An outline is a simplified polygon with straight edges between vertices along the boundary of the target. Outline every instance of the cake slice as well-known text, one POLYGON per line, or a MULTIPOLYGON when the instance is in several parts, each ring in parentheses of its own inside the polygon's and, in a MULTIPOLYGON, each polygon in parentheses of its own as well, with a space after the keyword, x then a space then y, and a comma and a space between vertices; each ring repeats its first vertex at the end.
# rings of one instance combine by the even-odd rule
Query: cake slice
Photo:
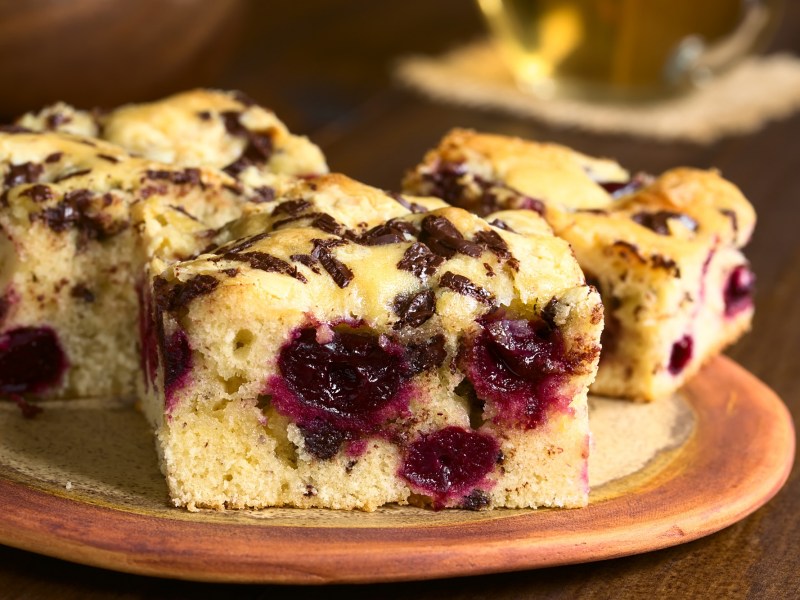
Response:
MULTIPOLYGON (((434 195, 485 216, 504 209, 524 209, 542 214, 558 235, 570 243, 588 280, 601 291, 606 315, 599 372, 591 392, 646 401, 672 393, 700 368, 703 362, 737 339, 751 325, 754 277, 741 250, 750 238, 755 222, 754 210, 736 187, 713 171, 676 168, 656 178, 643 175, 631 176, 613 161, 593 159, 564 147, 455 129, 405 178, 404 189, 410 193, 434 195)), ((516 228, 523 234, 528 224, 520 223, 516 228)), ((515 217, 507 215, 505 219, 510 224, 515 217)))
MULTIPOLYGON (((132 395, 140 363, 137 347, 137 287, 144 286, 143 267, 147 256, 144 230, 158 232, 143 225, 145 206, 160 204, 179 219, 193 222, 198 230, 218 227, 241 214, 241 206, 248 198, 242 186, 221 171, 173 166, 130 156, 117 146, 88 138, 50 133, 41 134, 18 132, 0 132, 0 395, 51 397, 111 396, 132 395)), ((179 246, 164 241, 160 251, 182 258, 179 246)))
POLYGON ((156 429, 162 465, 174 504, 192 509, 283 506, 373 509, 386 503, 465 508, 558 506, 577 507, 587 503, 586 461, 590 446, 585 391, 595 374, 603 316, 599 295, 587 284, 567 244, 542 225, 541 235, 520 235, 499 229, 462 210, 450 207, 363 224, 361 207, 339 205, 335 228, 320 210, 337 211, 323 183, 302 213, 290 214, 294 206, 248 215, 221 230, 214 245, 195 259, 175 263, 154 280, 152 291, 158 373, 145 402, 145 411, 156 429))
POLYGON ((326 173, 328 169, 322 151, 305 137, 292 134, 273 112, 259 105, 240 92, 199 89, 177 94, 155 102, 122 106, 109 112, 79 110, 63 103, 56 103, 37 112, 24 115, 16 122, 18 126, 38 131, 59 131, 100 138, 121 146, 133 154, 170 164, 192 167, 206 166, 224 170, 230 175, 254 188, 268 186, 264 193, 269 194, 269 183, 277 176, 301 176, 326 173))

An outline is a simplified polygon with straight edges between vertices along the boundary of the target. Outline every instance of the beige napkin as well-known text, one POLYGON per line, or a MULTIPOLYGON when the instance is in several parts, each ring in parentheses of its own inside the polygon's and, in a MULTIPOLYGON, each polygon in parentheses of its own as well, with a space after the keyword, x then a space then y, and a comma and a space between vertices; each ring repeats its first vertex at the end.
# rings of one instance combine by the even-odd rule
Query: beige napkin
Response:
POLYGON ((747 58, 736 67, 698 90, 680 97, 648 104, 625 105, 566 99, 550 100, 537 99, 518 89, 495 47, 489 41, 480 41, 454 50, 440 57, 413 56, 402 59, 397 65, 396 74, 401 82, 436 99, 472 106, 499 109, 524 117, 529 117, 557 125, 607 133, 621 133, 664 140, 680 140, 701 143, 710 143, 726 135, 750 133, 757 130, 769 121, 784 118, 800 108, 800 60, 789 53, 747 58))

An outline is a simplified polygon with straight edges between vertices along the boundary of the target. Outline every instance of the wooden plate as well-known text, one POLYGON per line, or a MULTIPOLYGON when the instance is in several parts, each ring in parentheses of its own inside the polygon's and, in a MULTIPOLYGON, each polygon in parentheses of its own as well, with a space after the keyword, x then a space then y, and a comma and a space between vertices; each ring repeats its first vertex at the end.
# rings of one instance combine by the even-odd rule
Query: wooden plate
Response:
POLYGON ((0 408, 0 543, 81 563, 141 574, 211 581, 305 583, 397 581, 509 571, 605 559, 653 550, 693 540, 735 523, 768 501, 785 482, 793 462, 795 438, 790 415, 778 397, 762 383, 727 358, 713 360, 678 397, 648 406, 609 401, 593 401, 592 417, 595 440, 592 469, 593 492, 590 507, 578 510, 427 511, 405 507, 389 507, 373 513, 288 509, 190 513, 169 506, 147 427, 131 407, 111 402, 81 401, 49 405, 35 420, 26 421, 6 402, 0 408))

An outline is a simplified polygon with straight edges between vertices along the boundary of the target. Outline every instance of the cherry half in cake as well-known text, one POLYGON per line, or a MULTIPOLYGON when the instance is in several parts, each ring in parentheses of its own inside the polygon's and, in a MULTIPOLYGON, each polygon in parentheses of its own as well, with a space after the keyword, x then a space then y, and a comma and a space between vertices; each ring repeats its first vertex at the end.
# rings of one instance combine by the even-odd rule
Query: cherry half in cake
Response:
POLYGON ((48 327, 23 327, 8 331, 0 336, 0 396, 6 396, 17 403, 25 417, 31 418, 41 411, 40 407, 27 404, 22 394, 39 394, 60 384, 67 368, 68 362, 55 332, 48 327))
POLYGON ((361 331, 341 332, 326 328, 304 327, 282 349, 278 358, 280 375, 272 378, 269 385, 273 395, 273 404, 278 411, 294 419, 305 435, 308 450, 320 458, 330 458, 337 452, 342 441, 360 438, 377 431, 387 419, 401 414, 407 406, 409 393, 408 384, 412 372, 403 347, 383 336, 361 331))
POLYGON ((543 423, 551 409, 566 410, 572 396, 563 389, 569 374, 575 372, 575 360, 566 353, 563 336, 559 330, 542 320, 501 318, 484 321, 482 330, 464 354, 467 377, 474 387, 479 398, 492 403, 495 422, 518 423, 531 430, 543 423))
POLYGON ((451 426, 423 436, 408 447, 399 473, 414 489, 431 497, 435 509, 443 508, 452 498, 463 498, 462 505, 466 508, 480 508, 480 494, 475 494, 479 485, 492 485, 484 480, 495 466, 500 455, 500 448, 496 439, 488 434, 455 426, 451 426))
POLYGON ((31 393, 40 393, 59 384, 67 367, 67 360, 56 335, 52 329, 45 327, 22 327, 0 334, 0 395, 15 395, 31 393))

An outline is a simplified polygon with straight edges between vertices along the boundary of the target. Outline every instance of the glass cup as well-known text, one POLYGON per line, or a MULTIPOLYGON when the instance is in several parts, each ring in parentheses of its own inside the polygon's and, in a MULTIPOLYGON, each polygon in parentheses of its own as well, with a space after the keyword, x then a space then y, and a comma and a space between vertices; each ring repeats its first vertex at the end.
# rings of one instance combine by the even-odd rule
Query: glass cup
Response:
POLYGON ((566 96, 616 100, 658 99, 702 85, 746 56, 762 48, 779 17, 781 0, 477 0, 480 8, 520 87, 540 97, 566 96))

